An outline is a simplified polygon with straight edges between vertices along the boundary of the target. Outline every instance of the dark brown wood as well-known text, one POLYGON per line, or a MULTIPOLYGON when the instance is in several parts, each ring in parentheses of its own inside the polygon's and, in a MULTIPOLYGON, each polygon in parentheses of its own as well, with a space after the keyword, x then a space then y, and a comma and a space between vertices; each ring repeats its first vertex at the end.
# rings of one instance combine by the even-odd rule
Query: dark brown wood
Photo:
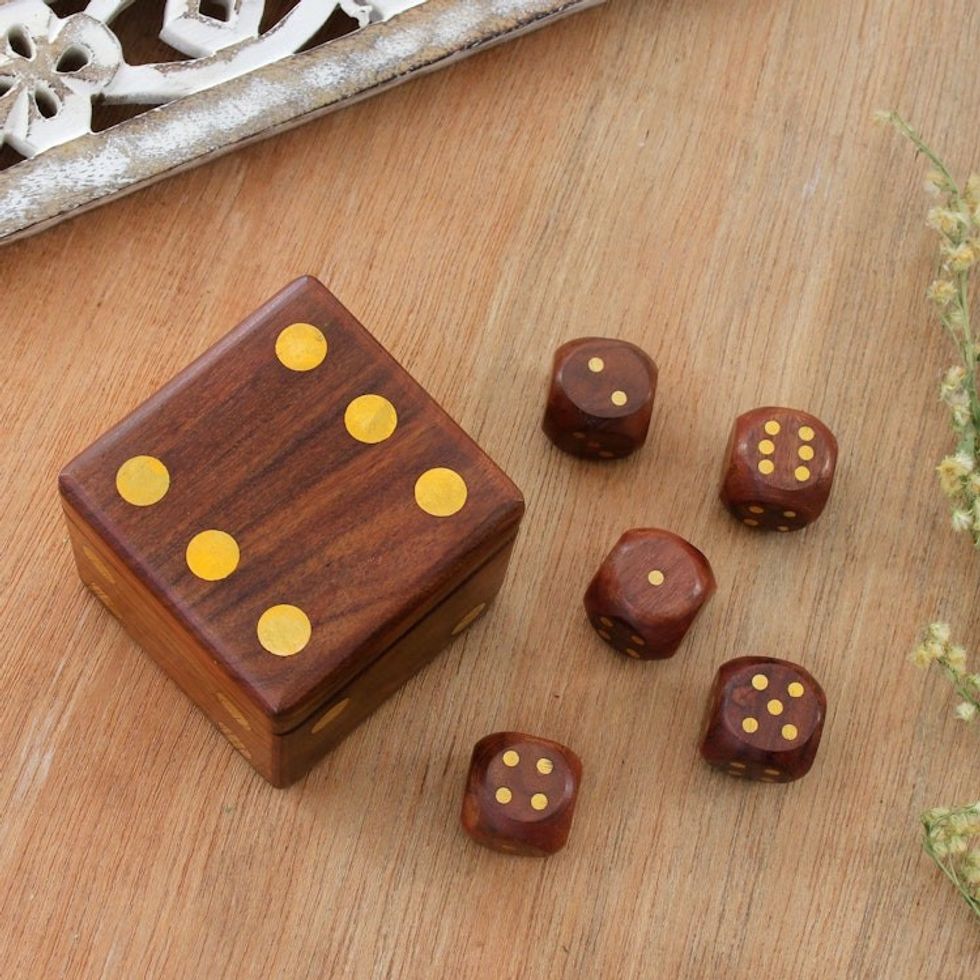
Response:
MULTIPOLYGON (((230 729, 261 772, 277 784, 295 778, 321 751, 304 743, 300 751, 274 740, 316 724, 316 719, 375 664, 401 648, 402 663, 371 675, 385 697, 451 638, 452 628, 471 608, 494 598, 524 508, 518 489, 318 281, 306 278, 294 282, 66 467, 59 482, 82 577, 222 730, 230 729), (170 483, 161 499, 149 504, 125 499, 117 475, 128 460, 145 455, 163 462, 170 483), (205 578, 187 548, 198 534, 216 530, 230 536, 240 551, 237 565, 224 579, 205 578), (259 624, 268 610, 283 606, 301 610, 310 635, 300 650, 268 651, 283 642, 274 616, 260 641, 259 624), (318 332, 326 341, 326 357, 307 341, 318 332), (249 727, 237 732, 229 717, 246 719, 249 727), (471 579, 480 585, 461 592, 471 579)), ((383 699, 360 693, 347 718, 359 720, 383 699)))
POLYGON ((788 782, 801 778, 811 769, 820 741, 827 707, 825 693, 811 674, 800 666, 784 660, 760 657, 743 657, 724 663, 718 671, 710 696, 705 733, 701 746, 702 757, 711 764, 735 776, 770 782, 788 782))
POLYGON ((584 605, 591 624, 601 638, 618 651, 632 658, 642 660, 665 659, 674 655, 701 608, 716 591, 716 582, 711 566, 704 554, 677 534, 659 529, 634 529, 624 533, 597 571, 584 597, 584 605))
POLYGON ((754 409, 736 419, 728 444, 720 494, 722 500, 731 513, 749 527, 772 531, 785 532, 800 530, 817 519, 823 511, 831 493, 838 454, 838 444, 831 430, 815 416, 799 410, 771 406, 754 409))
POLYGON ((658 367, 645 352, 635 345, 625 341, 591 337, 567 342, 556 351, 543 425, 544 431, 556 446, 570 454, 593 459, 613 459, 628 456, 643 445, 647 437, 657 385, 658 367))
POLYGON ((516 732, 500 732, 483 737, 474 747, 463 800, 461 822, 467 833, 480 844, 502 852, 533 856, 551 855, 564 847, 570 833, 583 767, 576 754, 557 742, 516 732))

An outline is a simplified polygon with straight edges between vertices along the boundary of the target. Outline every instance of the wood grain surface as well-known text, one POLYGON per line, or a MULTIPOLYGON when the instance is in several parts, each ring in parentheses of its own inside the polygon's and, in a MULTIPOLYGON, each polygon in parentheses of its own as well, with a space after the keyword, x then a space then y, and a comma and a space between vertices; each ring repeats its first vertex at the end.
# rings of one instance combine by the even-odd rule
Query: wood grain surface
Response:
POLYGON ((5 977, 910 977, 975 977, 980 946, 976 921, 918 848, 917 812, 930 805, 977 798, 977 734, 952 719, 950 692, 904 660, 921 623, 946 616, 973 650, 980 647, 976 555, 950 531, 931 469, 949 442, 934 383, 951 356, 922 296, 933 266, 919 163, 896 137, 869 124, 874 108, 896 106, 917 122, 964 168, 980 164, 979 7, 974 0, 612 0, 609 4, 325 120, 190 173, 2 252, 4 370, 0 438, 0 692, 0 959, 5 977), (401 691, 304 781, 285 792, 267 786, 77 582, 58 502, 56 475, 64 463, 293 276, 316 273, 518 482, 530 507, 496 610, 401 691), (737 655, 772 655, 802 663, 828 693, 828 722, 812 773, 790 786, 748 784, 712 771, 696 753, 706 701, 717 665, 737 655), (673 661, 640 665, 608 651, 585 621, 580 594, 622 529, 639 524, 671 528, 707 553, 720 587, 673 661), (476 739, 509 728, 559 740, 583 758, 584 778, 569 846, 548 861, 516 859, 477 848, 457 826, 466 767, 476 739), (763 403, 806 407, 832 426, 842 448, 834 496, 818 524, 793 536, 750 534, 717 501, 722 454, 734 415, 763 403), (592 464, 559 454, 539 429, 552 351, 561 341, 595 333, 622 337, 644 346, 660 365, 659 398, 647 447, 623 463, 592 464))

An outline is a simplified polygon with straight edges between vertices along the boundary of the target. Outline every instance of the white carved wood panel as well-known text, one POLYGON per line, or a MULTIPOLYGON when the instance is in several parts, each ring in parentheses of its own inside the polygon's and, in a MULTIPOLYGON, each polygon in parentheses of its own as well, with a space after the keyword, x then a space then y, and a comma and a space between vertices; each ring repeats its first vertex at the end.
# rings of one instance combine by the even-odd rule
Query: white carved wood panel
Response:
POLYGON ((147 24, 174 55, 167 61, 131 63, 114 23, 135 0, 0 0, 0 143, 22 158, 0 171, 0 243, 31 232, 241 143, 262 137, 446 63, 480 48, 602 0, 294 0, 269 19, 266 0, 159 0, 155 24, 147 24), (93 132, 93 109, 101 104, 161 109, 143 111, 103 131, 93 132), (306 50, 339 17, 343 22, 337 36, 306 50))

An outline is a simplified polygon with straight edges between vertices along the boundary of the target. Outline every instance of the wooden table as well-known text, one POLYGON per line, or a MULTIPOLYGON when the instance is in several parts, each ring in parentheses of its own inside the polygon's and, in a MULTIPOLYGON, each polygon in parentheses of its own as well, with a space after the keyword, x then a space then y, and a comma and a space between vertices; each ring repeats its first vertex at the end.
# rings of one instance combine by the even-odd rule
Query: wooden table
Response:
POLYGON ((3 711, 0 715, 0 956, 4 977, 910 977, 975 977, 980 946, 977 923, 918 847, 917 813, 928 806, 977 798, 977 734, 952 719, 950 691, 905 662, 919 626, 942 615, 977 649, 977 556, 951 532, 931 469, 950 442, 935 383, 951 354, 922 297, 933 263, 920 164, 898 138, 870 125, 874 108, 897 106, 919 123, 963 169, 980 164, 979 5, 973 0, 613 0, 606 6, 4 250, 0 561, 3 711), (519 482, 530 506, 510 578, 495 612, 402 691, 300 785, 283 792, 266 786, 77 582, 57 501, 56 474, 67 460, 295 274, 317 273, 519 482), (707 687, 722 660, 760 652, 802 661, 827 688, 830 717, 814 772, 792 786, 750 785, 710 771, 696 756, 707 687), (720 588, 676 660, 645 665, 618 659, 592 635, 579 602, 594 567, 624 527, 667 526, 702 546, 715 566, 720 588), (462 781, 472 743, 487 731, 518 728, 566 741, 581 754, 587 773, 570 847, 547 862, 501 857, 472 845, 457 828, 462 781), (715 497, 722 452, 734 414, 765 402, 806 406, 832 424, 843 448, 836 492, 824 519, 800 536, 759 536, 728 518, 715 497), (550 353, 562 340, 595 332, 637 340, 660 362, 661 388, 648 448, 628 463, 592 466, 558 454, 538 430, 550 353))

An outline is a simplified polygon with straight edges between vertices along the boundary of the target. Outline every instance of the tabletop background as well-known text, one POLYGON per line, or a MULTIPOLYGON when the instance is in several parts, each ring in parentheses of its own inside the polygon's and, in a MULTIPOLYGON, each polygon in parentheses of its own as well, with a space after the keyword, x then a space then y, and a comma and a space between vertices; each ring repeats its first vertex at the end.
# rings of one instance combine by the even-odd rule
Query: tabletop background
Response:
POLYGON ((973 0, 613 0, 605 6, 102 209, 0 253, 4 375, 0 395, 0 685, 0 957, 6 977, 973 977, 980 941, 976 921, 918 847, 917 813, 928 806, 977 799, 977 734, 951 717, 951 692, 905 660, 921 624, 945 616, 972 650, 980 646, 976 555, 950 529, 931 469, 950 442, 935 383, 952 356, 922 297, 934 261, 920 163, 897 137, 870 124, 875 107, 898 107, 931 135, 963 172, 980 163, 979 5, 973 0), (507 583, 494 612, 403 689, 298 786, 279 792, 263 782, 76 580, 55 488, 60 466, 296 274, 317 274, 511 474, 527 495, 528 513, 507 583), (719 663, 745 653, 786 656, 813 671, 829 695, 829 720, 812 774, 790 786, 738 782, 700 764, 697 747, 708 688, 719 663), (623 528, 663 525, 691 539, 711 557, 720 588, 673 661, 640 665, 615 656, 589 630, 580 593, 623 528), (462 785, 472 743, 498 729, 521 729, 569 743, 584 759, 585 778, 570 846, 549 861, 515 859, 477 848, 457 827, 462 785), (728 429, 736 413, 772 402, 809 409, 832 425, 843 449, 834 496, 821 522, 798 536, 753 534, 725 514, 716 494, 728 429), (538 429, 552 348, 583 333, 624 337, 642 345, 658 360, 662 380, 648 447, 626 463, 591 465, 559 454, 538 429))

